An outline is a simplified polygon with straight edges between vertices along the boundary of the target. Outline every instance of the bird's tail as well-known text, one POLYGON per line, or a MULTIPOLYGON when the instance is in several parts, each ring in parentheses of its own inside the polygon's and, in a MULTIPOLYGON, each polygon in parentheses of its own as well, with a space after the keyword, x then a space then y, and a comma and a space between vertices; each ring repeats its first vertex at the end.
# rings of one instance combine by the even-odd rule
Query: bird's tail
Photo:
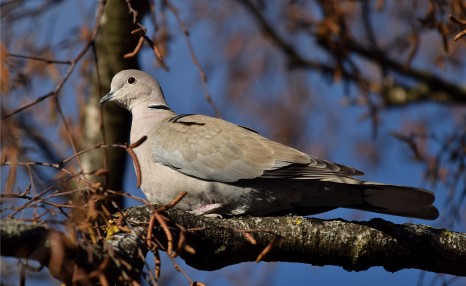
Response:
POLYGON ((399 216, 433 220, 437 218, 439 214, 437 209, 433 205, 435 197, 433 193, 425 189, 404 186, 392 185, 363 181, 347 177, 329 177, 322 181, 310 191, 301 192, 302 196, 299 201, 293 200, 292 205, 292 212, 299 214, 314 214, 340 207, 374 212, 399 216))
MULTIPOLYGON (((371 210, 371 207, 375 209, 371 211, 382 213, 401 216, 432 220, 437 218, 439 214, 438 210, 433 205, 435 198, 434 194, 430 191, 424 189, 412 187, 394 185, 390 185, 371 182, 363 182, 359 185, 354 185, 354 187, 361 189, 363 198, 367 205, 361 207, 361 209, 371 210)), ((359 209, 356 205, 354 208, 359 209)))
POLYGON ((400 216, 418 218, 422 219, 433 220, 437 218, 439 214, 438 210, 433 205, 435 198, 434 194, 430 191, 424 189, 412 187, 384 184, 373 182, 369 182, 352 179, 351 182, 335 183, 334 189, 344 188, 349 188, 344 193, 356 196, 361 196, 360 205, 359 203, 342 206, 343 207, 400 216))

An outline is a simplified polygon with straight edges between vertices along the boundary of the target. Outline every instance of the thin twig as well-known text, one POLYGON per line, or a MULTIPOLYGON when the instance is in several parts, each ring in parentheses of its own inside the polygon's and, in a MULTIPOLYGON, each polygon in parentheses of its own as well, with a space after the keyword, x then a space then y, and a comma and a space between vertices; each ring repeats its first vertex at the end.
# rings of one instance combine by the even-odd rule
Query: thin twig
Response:
POLYGON ((169 258, 170 258, 175 270, 183 274, 183 276, 187 279, 190 284, 191 285, 195 285, 194 283, 198 284, 197 283, 199 282, 194 282, 184 270, 178 265, 174 259, 174 257, 169 256, 169 258))
POLYGON ((157 221, 164 232, 166 236, 167 242, 167 246, 166 250, 165 250, 170 257, 174 257, 177 255, 173 253, 173 236, 167 225, 165 217, 161 215, 157 209, 154 209, 151 216, 147 230, 146 239, 146 243, 149 249, 154 249, 156 245, 153 241, 152 235, 154 227, 155 221, 157 221))
POLYGON ((133 57, 137 55, 141 49, 144 42, 144 38, 142 37, 140 37, 138 42, 135 48, 132 52, 128 53, 123 56, 125 58, 129 58, 133 57))
POLYGON ((182 200, 187 194, 187 192, 185 191, 178 193, 177 197, 170 202, 164 205, 157 209, 161 212, 164 211, 165 211, 171 208, 172 208, 182 200))
MULTIPOLYGON (((449 17, 450 21, 456 24, 461 25, 466 25, 466 19, 462 19, 454 17, 453 15, 449 15, 449 17)), ((466 35, 466 29, 464 29, 464 30, 460 32, 454 37, 454 41, 458 41, 461 38, 466 35)))
POLYGON ((153 250, 155 264, 154 273, 156 278, 158 279, 160 277, 161 267, 161 263, 160 254, 157 248, 154 252, 153 250))
MULTIPOLYGON (((55 105, 59 115, 64 125, 67 137, 68 140, 71 146, 73 153, 77 153, 77 149, 72 136, 69 125, 68 124, 65 116, 63 112, 62 108, 58 99, 57 93, 53 94, 55 101, 55 105)), ((83 169, 79 156, 77 156, 76 159, 77 163, 81 170, 83 170, 83 169)))
POLYGON ((184 33, 188 49, 189 49, 192 60, 196 67, 199 73, 204 90, 204 96, 206 100, 211 106, 215 113, 217 117, 221 118, 220 112, 213 100, 210 94, 207 83, 207 78, 206 74, 199 61, 197 57, 189 37, 190 34, 188 29, 181 19, 179 15, 178 10, 167 0, 162 1, 174 15, 183 33, 184 33))
POLYGON ((72 59, 70 65, 68 68, 65 75, 62 79, 57 85, 54 90, 38 98, 32 102, 25 105, 7 114, 2 117, 4 119, 12 116, 44 100, 49 97, 54 95, 58 95, 61 90, 68 79, 71 75, 78 63, 93 45, 98 31, 99 24, 100 24, 104 9, 103 1, 99 1, 99 7, 96 18, 95 23, 94 29, 90 38, 86 44, 83 48, 73 60, 72 59))
POLYGON ((449 17, 450 21, 451 21, 456 24, 462 25, 466 25, 466 19, 462 19, 454 17, 453 15, 449 15, 449 17))
POLYGON ((169 71, 169 67, 168 66, 165 62, 163 58, 163 56, 160 50, 157 46, 147 35, 142 35, 143 39, 147 42, 154 52, 155 55, 159 63, 165 71, 169 71))
POLYGON ((147 35, 147 30, 143 25, 138 23, 139 28, 136 29, 130 32, 133 34, 139 33, 140 37, 138 42, 134 50, 131 52, 124 55, 124 58, 130 58, 136 56, 142 48, 144 41, 148 43, 148 44, 152 49, 155 55, 157 60, 161 66, 165 71, 169 71, 169 67, 168 66, 165 62, 163 58, 163 56, 161 52, 157 46, 147 35))
POLYGON ((164 232, 166 236, 167 240, 167 247, 166 251, 169 256, 172 257, 176 257, 176 253, 173 252, 173 236, 171 232, 168 227, 167 223, 166 222, 166 218, 164 217, 156 211, 156 212, 153 213, 164 232))
POLYGON ((137 21, 138 12, 131 6, 131 0, 125 0, 126 3, 129 11, 129 13, 133 15, 133 23, 134 25, 137 21))
POLYGON ((256 260, 257 263, 261 261, 273 248, 278 242, 282 241, 283 238, 277 235, 275 235, 273 239, 270 242, 262 251, 257 257, 256 260))
POLYGON ((243 232, 243 234, 247 241, 248 240, 251 244, 256 245, 257 243, 257 242, 253 236, 248 232, 243 232))
POLYGON ((454 37, 454 41, 457 41, 461 38, 466 35, 466 30, 463 30, 454 37))
POLYGON ((72 63, 72 61, 60 60, 53 59, 49 59, 38 57, 26 55, 22 55, 10 53, 7 54, 7 55, 12 57, 28 59, 33 60, 42 61, 48 64, 58 64, 71 65, 72 63))

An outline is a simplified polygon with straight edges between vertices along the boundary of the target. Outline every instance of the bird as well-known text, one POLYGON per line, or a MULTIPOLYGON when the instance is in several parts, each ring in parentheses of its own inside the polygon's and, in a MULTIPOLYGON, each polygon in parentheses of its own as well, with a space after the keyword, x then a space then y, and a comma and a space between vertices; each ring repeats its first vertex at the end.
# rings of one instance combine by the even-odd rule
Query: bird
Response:
POLYGON ((308 216, 340 208, 354 209, 397 216, 433 220, 439 216, 438 210, 433 205, 435 197, 431 191, 419 188, 364 181, 354 178, 364 174, 355 168, 317 158, 293 148, 266 138, 252 129, 235 124, 222 119, 198 114, 176 114, 168 105, 159 83, 144 71, 128 69, 118 72, 112 79, 109 93, 101 98, 100 103, 113 102, 128 110, 132 115, 130 142, 135 142, 146 136, 147 140, 134 149, 140 170, 141 182, 140 187, 151 204, 168 204, 185 191, 186 196, 176 204, 176 208, 198 215, 227 217, 244 216, 281 216, 290 214, 308 216))

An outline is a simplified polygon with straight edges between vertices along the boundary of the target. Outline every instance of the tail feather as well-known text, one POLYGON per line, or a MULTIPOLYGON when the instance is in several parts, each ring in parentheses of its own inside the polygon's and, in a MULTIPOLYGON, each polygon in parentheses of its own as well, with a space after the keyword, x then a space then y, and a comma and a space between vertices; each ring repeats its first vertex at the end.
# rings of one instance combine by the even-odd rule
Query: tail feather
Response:
POLYGON ((363 198, 367 205, 362 206, 349 206, 353 208, 366 210, 375 209, 371 211, 382 213, 408 217, 412 217, 432 220, 437 218, 439 214, 437 209, 432 204, 435 198, 433 193, 425 189, 395 185, 391 185, 369 182, 364 182, 359 185, 354 185, 354 187, 361 189, 363 198))
POLYGON ((425 189, 404 186, 392 185, 356 180, 358 179, 338 177, 324 181, 320 180, 319 186, 306 191, 301 192, 302 197, 298 201, 294 200, 291 204, 293 213, 297 212, 301 214, 306 212, 310 213, 318 213, 320 209, 325 210, 325 208, 331 209, 340 207, 374 212, 399 216, 433 220, 437 218, 439 214, 438 210, 432 204, 435 198, 433 193, 425 189))

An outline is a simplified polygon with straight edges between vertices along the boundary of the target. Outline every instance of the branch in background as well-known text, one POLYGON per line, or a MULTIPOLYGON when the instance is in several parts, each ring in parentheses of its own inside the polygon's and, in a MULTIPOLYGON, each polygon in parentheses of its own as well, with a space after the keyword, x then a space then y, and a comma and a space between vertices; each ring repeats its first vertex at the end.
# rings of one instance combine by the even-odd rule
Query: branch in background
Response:
MULTIPOLYGON (((398 225, 381 219, 375 219, 365 222, 349 222, 341 219, 324 220, 294 216, 270 217, 245 217, 224 219, 196 216, 180 210, 171 209, 162 213, 164 225, 155 223, 151 235, 163 249, 167 249, 169 242, 172 247, 172 256, 179 255, 193 268, 205 270, 214 270, 242 262, 255 261, 275 261, 307 263, 313 265, 338 265, 349 271, 361 271, 376 266, 381 266, 392 272, 409 268, 414 268, 433 272, 466 276, 466 234, 421 225, 409 224, 398 225)), ((132 273, 140 273, 143 266, 138 264, 140 255, 145 256, 147 236, 145 230, 154 213, 153 207, 134 207, 124 210, 122 220, 128 224, 118 228, 125 231, 95 245, 79 241, 74 247, 69 245, 63 237, 59 248, 51 249, 50 243, 46 243, 50 232, 56 237, 65 236, 45 227, 6 220, 1 222, 2 256, 11 256, 38 260, 44 265, 52 265, 53 257, 58 257, 63 265, 76 265, 83 271, 91 271, 105 276, 107 281, 112 281, 114 273, 126 273, 127 277, 134 277, 132 273), (93 260, 92 265, 88 265, 87 253, 92 253, 93 260), (29 242, 33 240, 42 242, 32 246, 29 242), (61 255, 55 256, 54 251, 61 255), (131 268, 124 267, 132 264, 131 268)), ((55 277, 70 276, 65 267, 61 267, 58 272, 51 272, 55 277)), ((88 272, 86 277, 93 279, 88 272)))
MULTIPOLYGON (((56 97, 59 93, 71 75, 75 68, 78 63, 94 44, 94 41, 97 35, 99 25, 96 24, 89 39, 85 45, 77 55, 70 61, 58 61, 53 60, 53 63, 66 64, 70 64, 64 76, 61 80, 56 86, 54 90, 19 108, 7 114, 2 116, 2 120, 9 117, 33 106, 42 101, 52 96, 56 97)), ((10 56, 15 57, 28 58, 32 60, 38 60, 48 62, 52 61, 52 60, 35 57, 26 56, 22 55, 21 56, 14 54, 9 54, 10 56)), ((96 23, 99 23, 101 18, 103 14, 104 7, 102 3, 99 3, 96 19, 96 23)))
POLYGON ((391 84, 384 84, 380 90, 380 94, 382 97, 383 103, 386 108, 390 108, 410 105, 423 102, 434 101, 446 104, 453 104, 452 99, 457 103, 466 104, 466 95, 463 99, 461 95, 457 97, 445 90, 440 89, 432 90, 431 87, 423 83, 416 86, 410 87, 400 84, 393 83, 391 84))
MULTIPOLYGON (((341 68, 309 60, 300 55, 292 46, 277 33, 259 9, 249 0, 236 0, 248 10, 259 24, 261 30, 283 53, 287 58, 291 66, 313 69, 332 74, 338 70, 345 79, 367 86, 373 86, 372 90, 381 94, 386 105, 395 106, 425 101, 436 101, 453 104, 457 103, 466 104, 466 89, 445 80, 433 74, 410 67, 389 58, 388 53, 373 47, 367 48, 359 44, 346 36, 344 40, 339 41, 334 44, 342 48, 359 55, 373 62, 377 63, 381 67, 396 73, 413 79, 417 81, 417 87, 410 88, 394 83, 387 86, 374 83, 359 75, 341 68), (400 91, 404 96, 400 98, 400 91)), ((313 35, 322 46, 328 51, 326 37, 330 36, 318 29, 313 35)))
MULTIPOLYGON (((347 49, 365 58, 377 63, 381 66, 387 67, 390 70, 404 76, 417 80, 419 85, 425 85, 431 93, 442 93, 444 98, 440 97, 441 101, 444 102, 457 103, 466 104, 466 89, 445 80, 431 73, 423 71, 407 66, 388 57, 388 52, 382 50, 378 50, 367 48, 352 40, 347 39, 343 43, 347 49)), ((429 98, 425 98, 424 100, 428 99, 437 101, 440 98, 436 96, 429 98)))

